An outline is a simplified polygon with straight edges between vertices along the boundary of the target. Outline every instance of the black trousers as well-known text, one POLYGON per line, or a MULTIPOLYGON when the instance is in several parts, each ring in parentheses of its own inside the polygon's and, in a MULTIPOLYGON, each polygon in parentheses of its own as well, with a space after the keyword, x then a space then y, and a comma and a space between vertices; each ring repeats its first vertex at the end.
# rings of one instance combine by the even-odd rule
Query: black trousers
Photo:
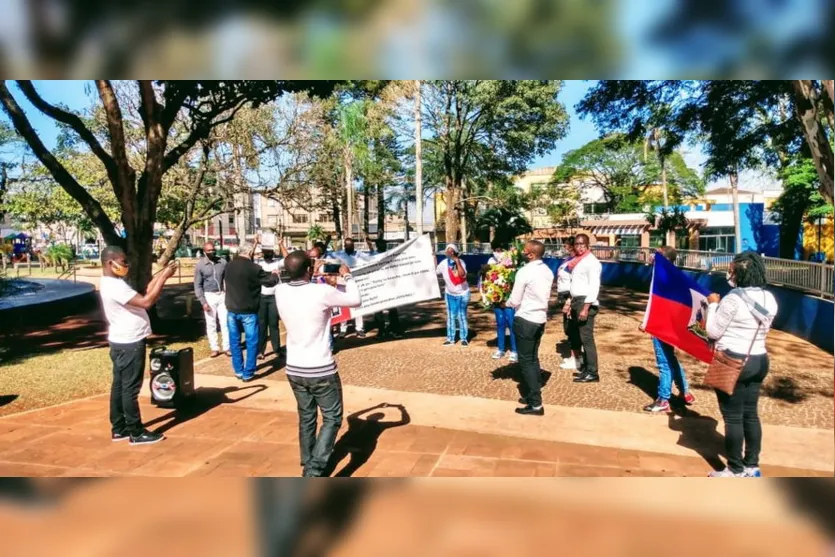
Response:
POLYGON ((143 380, 144 374, 146 351, 146 343, 144 339, 137 342, 129 344, 110 343, 110 357, 113 364, 113 378, 111 387, 110 406, 110 417, 112 432, 139 436, 143 431, 138 398, 143 380))
POLYGON ((522 376, 522 395, 529 406, 536 408, 542 406, 541 389, 542 385, 541 370, 539 355, 540 344, 544 333, 545 325, 531 322, 515 316, 514 323, 519 362, 522 376))
POLYGON ((571 307, 571 319, 569 323, 569 339, 572 351, 578 352, 582 349, 584 352, 582 365, 580 369, 586 373, 594 376, 598 376, 598 357, 594 335, 594 326, 595 318, 599 311, 599 306, 590 306, 588 313, 588 318, 584 322, 579 321, 578 316, 583 308, 585 297, 572 298, 571 307))
POLYGON ((260 301, 259 312, 258 316, 259 320, 259 341, 258 350, 259 354, 265 354, 266 346, 268 336, 274 353, 278 354, 280 348, 279 319, 275 297, 274 295, 262 295, 260 301))
MULTIPOLYGON (((739 379, 732 395, 716 390, 720 408, 725 424, 725 444, 728 466, 734 473, 741 473, 745 467, 758 467, 762 441, 762 428, 758 413, 758 403, 762 383, 769 371, 769 360, 767 354, 750 356, 740 375, 739 379)), ((733 356, 741 359, 746 355, 729 353, 733 356)))
POLYGON ((379 312, 375 316, 375 320, 377 324, 378 332, 394 332, 398 333, 402 332, 399 317, 399 313, 397 308, 392 308, 388 310, 379 312), (385 313, 388 312, 388 327, 386 327, 385 320, 385 313))
POLYGON ((286 375, 296 399, 299 416, 299 435, 301 462, 304 469, 303 475, 307 477, 318 477, 323 475, 332 453, 343 417, 343 401, 341 380, 338 374, 318 378, 308 378, 286 375), (317 434, 318 409, 322 411, 322 425, 317 434))

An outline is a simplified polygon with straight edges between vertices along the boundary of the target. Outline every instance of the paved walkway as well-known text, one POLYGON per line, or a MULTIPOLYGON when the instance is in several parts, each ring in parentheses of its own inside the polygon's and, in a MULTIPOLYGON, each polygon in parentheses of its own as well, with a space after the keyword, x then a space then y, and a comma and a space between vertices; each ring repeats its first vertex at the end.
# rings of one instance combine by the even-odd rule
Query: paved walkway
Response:
MULTIPOLYGON (((545 418, 516 416, 513 411, 514 404, 496 400, 383 390, 345 385, 346 416, 365 410, 365 415, 347 418, 337 448, 336 475, 382 476, 705 476, 721 445, 721 436, 694 420, 674 417, 670 419, 590 409, 547 406, 545 418), (380 407, 382 403, 401 405, 404 412, 397 407, 380 407)), ((197 405, 187 413, 156 408, 143 398, 143 417, 151 429, 164 431, 168 438, 160 444, 141 447, 110 443, 106 395, 0 419, 0 475, 57 476, 299 476, 296 404, 286 382, 264 379, 244 385, 233 378, 201 374, 195 379, 200 388, 197 405)), ((832 431, 766 425, 764 433, 763 470, 769 476, 832 475, 834 458, 832 431)))

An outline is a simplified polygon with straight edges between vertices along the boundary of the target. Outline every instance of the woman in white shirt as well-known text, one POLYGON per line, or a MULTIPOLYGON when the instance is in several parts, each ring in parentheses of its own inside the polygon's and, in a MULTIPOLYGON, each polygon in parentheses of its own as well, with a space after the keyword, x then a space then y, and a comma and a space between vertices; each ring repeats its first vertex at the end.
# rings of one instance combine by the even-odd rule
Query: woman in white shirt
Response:
MULTIPOLYGON (((572 236, 563 243, 564 260, 557 269, 556 278, 557 286, 558 306, 562 308, 563 320, 563 331, 568 341, 570 346, 576 346, 580 344, 579 339, 572 342, 571 338, 574 331, 569 325, 571 295, 570 297, 571 279, 571 273, 569 269, 569 264, 576 255, 574 247, 574 240, 572 236)), ((560 367, 563 369, 577 370, 577 362, 581 361, 581 350, 570 351, 570 357, 565 359, 560 367)))
POLYGON ((441 276, 445 285, 445 296, 447 308, 447 338, 443 346, 454 346, 456 337, 456 326, 457 324, 462 347, 468 346, 468 333, 467 308, 470 298, 470 292, 466 274, 466 266, 459 256, 458 247, 450 243, 445 250, 446 259, 440 262, 436 269, 437 274, 441 276))
POLYGON ((725 438, 727 465, 725 470, 711 473, 710 477, 760 477, 759 458, 762 439, 762 430, 758 412, 758 403, 761 387, 769 369, 769 362, 765 341, 778 307, 774 296, 766 290, 766 273, 763 259, 755 252, 746 252, 736 256, 730 266, 728 280, 734 289, 720 301, 719 295, 714 293, 709 296, 706 326, 708 336, 715 341, 716 350, 723 351, 737 359, 743 359, 749 354, 732 395, 717 390, 718 400, 725 424, 725 438))

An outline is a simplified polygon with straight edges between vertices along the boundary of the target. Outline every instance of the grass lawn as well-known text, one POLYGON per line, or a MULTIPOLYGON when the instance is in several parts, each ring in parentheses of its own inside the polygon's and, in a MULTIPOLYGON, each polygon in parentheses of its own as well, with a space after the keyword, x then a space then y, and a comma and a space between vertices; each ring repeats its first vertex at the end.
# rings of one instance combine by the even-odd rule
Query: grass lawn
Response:
MULTIPOLYGON (((109 356, 109 347, 86 349, 69 349, 43 354, 37 354, 0 365, 0 416, 50 406, 77 399, 109 392, 112 366, 109 356)), ((192 343, 167 343, 168 348, 177 349, 191 346, 194 350, 195 361, 205 358, 210 354, 208 343, 202 340, 192 343)), ((146 375, 149 370, 146 363, 146 375)))

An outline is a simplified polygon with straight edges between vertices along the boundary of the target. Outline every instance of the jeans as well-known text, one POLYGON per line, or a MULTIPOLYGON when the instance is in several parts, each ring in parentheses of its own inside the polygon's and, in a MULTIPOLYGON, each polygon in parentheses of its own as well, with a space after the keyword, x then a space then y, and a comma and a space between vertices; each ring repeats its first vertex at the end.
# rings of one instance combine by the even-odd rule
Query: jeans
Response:
POLYGON ((110 343, 110 357, 113 363, 113 378, 111 387, 110 406, 110 417, 112 432, 137 436, 143 432, 138 396, 140 392, 143 380, 146 354, 146 343, 144 339, 134 343, 126 344, 110 343))
POLYGON ((468 340, 467 306, 470 300, 469 290, 466 294, 459 296, 453 296, 446 293, 447 317, 447 340, 451 342, 455 342, 456 324, 457 324, 461 341, 468 340))
POLYGON ((677 358, 674 347, 661 341, 653 336, 653 344, 656 357, 657 366, 659 370, 659 379, 658 398, 664 400, 669 400, 671 396, 672 386, 674 380, 682 396, 687 393, 689 389, 684 370, 677 358))
POLYGON ((291 375, 287 376, 297 402, 299 417, 299 435, 301 462, 304 469, 304 477, 320 477, 325 470, 333 450, 337 435, 343 419, 343 408, 342 385, 338 374, 318 378, 308 378, 291 375), (322 413, 322 425, 317 435, 318 408, 322 413))
MULTIPOLYGON (((741 373, 732 395, 716 390, 720 409, 725 423, 725 445, 728 467, 735 473, 741 473, 745 467, 755 467, 759 465, 762 437, 762 429, 758 413, 758 403, 762 383, 769 371, 769 360, 767 354, 750 356, 741 373), (743 458, 743 445, 745 453, 743 458)), ((736 357, 741 358, 745 355, 731 354, 736 357)))
POLYGON ((259 342, 258 351, 261 355, 265 353, 267 340, 269 338, 274 353, 277 355, 280 348, 279 325, 279 318, 276 303, 275 295, 261 295, 259 311, 259 342))
POLYGON ((505 330, 509 328, 510 334, 510 340, 511 352, 517 353, 517 345, 514 330, 515 309, 511 308, 494 308, 494 313, 496 317, 497 329, 497 337, 498 351, 505 352, 506 343, 505 330))
POLYGON ((580 369, 587 374, 594 376, 598 376, 598 358, 594 333, 594 324, 595 318, 599 311, 598 306, 592 306, 589 308, 587 320, 583 322, 579 321, 578 316, 584 305, 584 297, 572 298, 571 307, 571 318, 569 327, 572 334, 569 335, 572 351, 577 352, 584 351, 582 365, 580 369))
POLYGON ((539 357, 539 351, 541 340, 544 334, 545 324, 537 324, 515 316, 514 328, 517 336, 519 364, 521 368, 522 378, 522 391, 523 397, 529 406, 536 408, 542 406, 541 389, 541 369, 539 357))
POLYGON ((218 320, 220 325, 222 341, 222 345, 224 352, 230 350, 227 310, 225 304, 225 294, 222 292, 204 293, 206 301, 210 308, 209 312, 204 311, 204 317, 206 324, 206 332, 210 347, 212 351, 219 351, 217 336, 218 320))
POLYGON ((228 312, 228 325, 230 337, 230 349, 232 353, 232 364, 236 376, 243 379, 248 379, 254 376, 256 367, 256 360, 258 353, 259 334, 258 323, 258 314, 243 314, 228 312), (241 332, 244 332, 246 347, 246 361, 244 365, 240 341, 241 332))

